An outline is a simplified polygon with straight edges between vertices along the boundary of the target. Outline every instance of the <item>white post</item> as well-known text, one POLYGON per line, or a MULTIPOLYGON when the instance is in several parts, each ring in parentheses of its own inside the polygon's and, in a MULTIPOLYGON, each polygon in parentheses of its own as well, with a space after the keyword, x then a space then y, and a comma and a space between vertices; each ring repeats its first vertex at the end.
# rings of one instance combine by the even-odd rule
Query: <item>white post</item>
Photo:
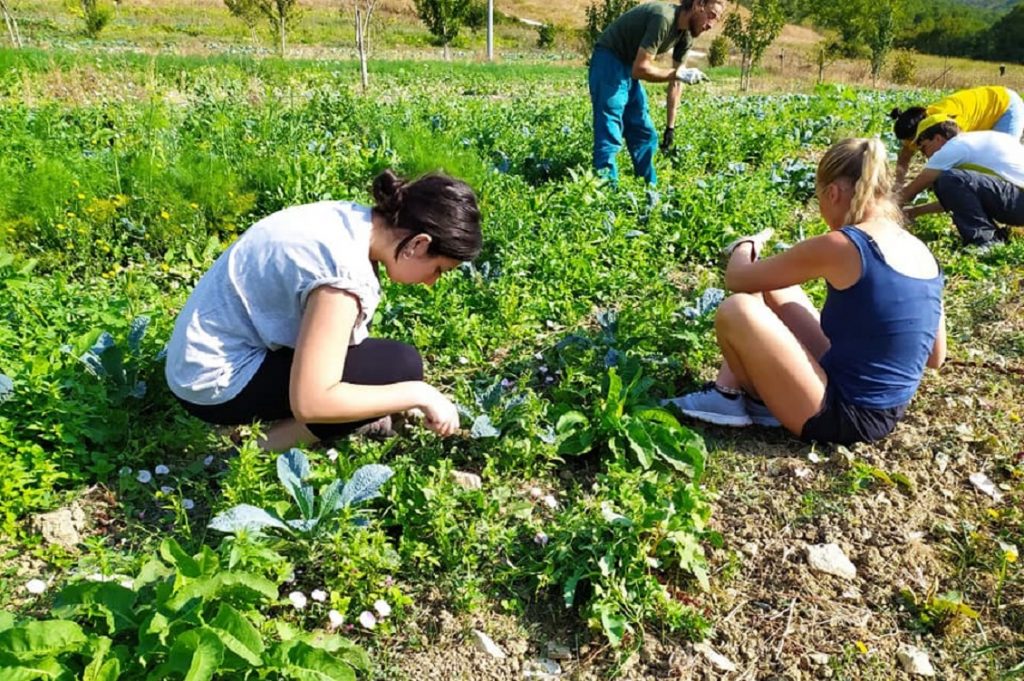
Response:
POLYGON ((493 32, 493 22, 494 0, 488 0, 487 5, 487 36, 486 40, 487 44, 487 60, 492 62, 494 57, 493 50, 494 37, 493 32))

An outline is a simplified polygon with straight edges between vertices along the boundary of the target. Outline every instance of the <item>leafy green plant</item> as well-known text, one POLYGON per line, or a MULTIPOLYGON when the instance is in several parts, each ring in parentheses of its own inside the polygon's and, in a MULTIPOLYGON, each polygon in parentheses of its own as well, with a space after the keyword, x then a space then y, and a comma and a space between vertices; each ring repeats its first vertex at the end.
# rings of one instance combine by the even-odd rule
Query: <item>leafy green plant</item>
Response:
POLYGON ((559 453, 570 456, 582 454, 597 446, 604 446, 619 458, 631 454, 645 470, 657 464, 688 474, 692 479, 699 480, 703 473, 705 453, 703 440, 691 430, 683 426, 665 409, 651 405, 647 393, 654 381, 644 378, 641 368, 631 366, 626 369, 628 378, 624 381, 617 367, 608 368, 604 398, 596 403, 590 415, 576 410, 565 411, 558 419, 555 427, 559 453))
MULTIPOLYGON (((108 331, 97 331, 90 335, 93 340, 88 348, 79 357, 80 361, 96 376, 104 380, 113 386, 113 398, 119 402, 128 397, 140 399, 146 395, 146 383, 139 378, 143 365, 143 359, 140 354, 142 342, 150 323, 150 317, 140 316, 132 320, 124 345, 120 346, 108 331)), ((84 343, 90 342, 87 338, 84 343)))
POLYGON ((166 539, 129 585, 105 581, 75 583, 63 589, 55 599, 51 620, 17 622, 12 614, 0 613, 0 674, 4 679, 81 678, 99 680, 160 678, 205 681, 215 678, 243 678, 251 674, 297 679, 354 680, 357 672, 368 672, 369 659, 362 649, 338 635, 309 634, 283 620, 269 619, 260 612, 278 601, 279 584, 257 573, 223 568, 217 554, 205 546, 191 557, 172 539, 166 539))
POLYGON ((938 594, 931 591, 920 597, 907 587, 900 591, 900 599, 912 618, 915 628, 935 634, 944 634, 954 628, 963 626, 967 620, 978 620, 979 614, 964 601, 961 593, 953 592, 938 594))
POLYGON ((729 55, 729 39, 725 36, 720 34, 713 39, 710 45, 708 53, 708 62, 711 67, 719 67, 725 65, 729 55))
MULTIPOLYGON (((315 499, 313 487, 305 481, 312 475, 307 457, 300 449, 293 449, 277 458, 277 471, 279 480, 292 499, 299 513, 299 518, 285 519, 289 505, 285 503, 284 513, 275 509, 267 510, 248 504, 239 504, 215 516, 210 523, 211 528, 225 533, 260 532, 271 529, 280 531, 287 536, 312 538, 323 532, 338 513, 354 507, 378 495, 381 486, 394 474, 389 467, 377 464, 366 465, 357 470, 349 481, 335 480, 320 489, 319 499, 315 499)), ((357 517, 356 522, 366 522, 357 517)))

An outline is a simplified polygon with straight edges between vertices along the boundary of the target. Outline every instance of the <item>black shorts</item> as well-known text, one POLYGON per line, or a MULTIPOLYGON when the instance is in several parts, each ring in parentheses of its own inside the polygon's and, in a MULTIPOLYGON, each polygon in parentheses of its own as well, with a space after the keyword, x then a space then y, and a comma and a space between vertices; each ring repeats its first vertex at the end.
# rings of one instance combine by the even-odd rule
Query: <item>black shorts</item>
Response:
POLYGON ((881 409, 863 407, 847 403, 834 388, 832 382, 828 382, 821 409, 804 424, 800 436, 803 441, 846 445, 861 442, 872 442, 887 436, 894 428, 905 413, 907 405, 881 409))
MULTIPOLYGON (((290 348, 283 348, 268 352, 256 374, 235 397, 225 403, 210 405, 198 405, 177 399, 190 414, 208 423, 220 425, 247 425, 256 420, 270 422, 293 417, 289 392, 291 367, 294 351, 290 348)), ((368 385, 382 385, 423 379, 423 366, 421 357, 415 347, 398 341, 384 339, 370 338, 358 345, 349 347, 341 380, 348 383, 368 385)), ((375 418, 356 422, 305 424, 309 431, 323 441, 330 441, 349 434, 375 418)))

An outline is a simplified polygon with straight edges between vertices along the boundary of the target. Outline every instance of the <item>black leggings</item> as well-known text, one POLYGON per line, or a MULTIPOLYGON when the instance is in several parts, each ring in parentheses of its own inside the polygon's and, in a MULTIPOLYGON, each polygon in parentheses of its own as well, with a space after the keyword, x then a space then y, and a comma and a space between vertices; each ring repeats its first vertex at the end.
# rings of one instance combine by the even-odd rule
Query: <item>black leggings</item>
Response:
MULTIPOLYGON (((256 374, 237 396, 224 403, 212 405, 197 405, 178 399, 190 414, 209 423, 221 425, 244 425, 257 420, 270 422, 293 417, 289 395, 290 374, 294 350, 289 348, 268 352, 256 374)), ((417 348, 395 340, 368 338, 359 345, 349 346, 341 382, 366 385, 383 385, 407 381, 420 381, 423 377, 423 364, 417 348)), ((356 422, 304 424, 320 440, 330 441, 349 434, 361 426, 376 420, 375 418, 356 422)))

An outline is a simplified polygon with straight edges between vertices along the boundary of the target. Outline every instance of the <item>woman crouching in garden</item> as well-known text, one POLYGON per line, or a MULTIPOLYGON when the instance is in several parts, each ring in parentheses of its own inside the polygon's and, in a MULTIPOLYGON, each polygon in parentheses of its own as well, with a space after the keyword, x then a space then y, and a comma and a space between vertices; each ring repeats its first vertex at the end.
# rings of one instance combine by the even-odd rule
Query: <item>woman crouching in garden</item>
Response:
POLYGON ((190 414, 215 425, 238 425, 260 420, 271 424, 260 445, 271 451, 341 437, 386 415, 418 408, 424 413, 425 425, 444 437, 459 429, 456 406, 436 389, 423 381, 422 359, 415 347, 392 340, 368 338, 368 327, 380 299, 379 265, 395 283, 433 285, 442 274, 477 256, 481 247, 480 215, 472 188, 443 174, 430 174, 409 183, 387 170, 373 180, 374 207, 331 200, 284 209, 255 223, 219 257, 198 283, 176 321, 167 352, 166 377, 171 390, 190 414))
POLYGON ((902 417, 921 380, 926 365, 937 369, 944 362, 946 337, 942 300, 943 274, 927 246, 901 227, 901 213, 891 198, 892 184, 885 147, 878 139, 847 139, 833 146, 822 158, 815 179, 821 215, 831 231, 804 241, 778 255, 760 261, 757 256, 767 237, 762 234, 740 240, 731 247, 725 278, 727 287, 736 293, 723 302, 716 316, 717 339, 725 358, 715 381, 702 390, 668 401, 686 415, 721 425, 782 425, 806 441, 843 444, 876 440, 889 434, 902 417), (820 316, 798 285, 821 277, 827 282, 827 296, 820 316))

